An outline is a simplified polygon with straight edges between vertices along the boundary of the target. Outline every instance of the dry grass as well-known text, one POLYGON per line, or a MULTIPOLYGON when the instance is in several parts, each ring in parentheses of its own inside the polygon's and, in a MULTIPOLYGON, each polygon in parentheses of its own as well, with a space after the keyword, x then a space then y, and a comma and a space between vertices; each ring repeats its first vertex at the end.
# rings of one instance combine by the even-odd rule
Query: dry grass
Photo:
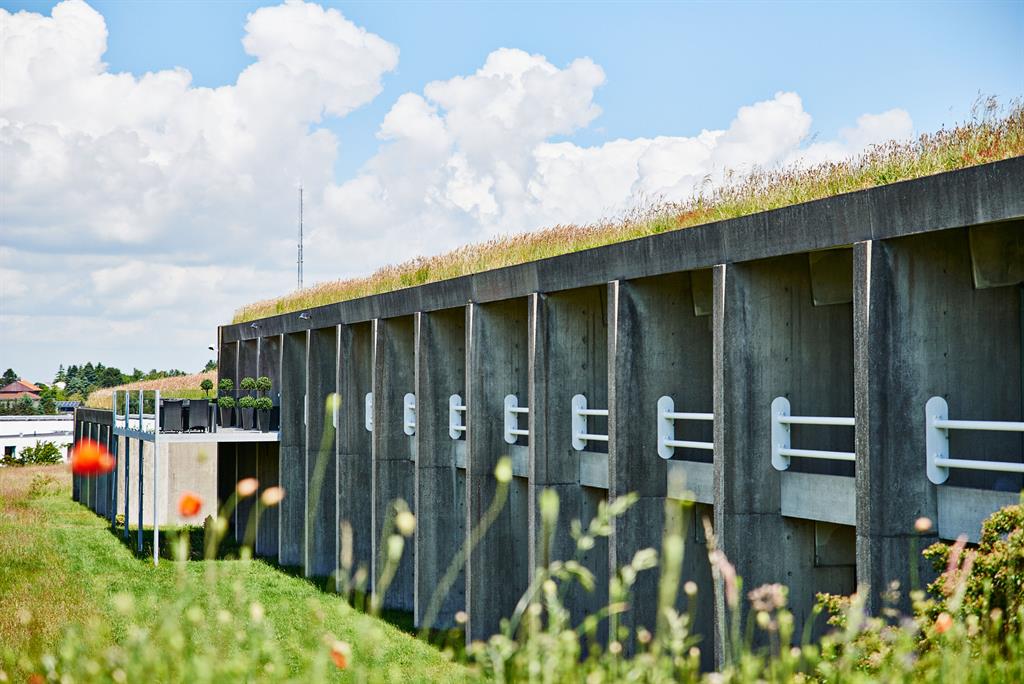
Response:
POLYGON ((117 390, 160 390, 162 397, 167 398, 200 399, 206 396, 200 388, 200 384, 203 379, 210 379, 216 387, 217 379, 217 370, 187 375, 134 382, 115 387, 99 389, 91 393, 85 403, 86 407, 110 410, 113 392, 117 390))
POLYGON ((991 98, 978 101, 971 121, 921 136, 915 141, 903 143, 892 142, 877 146, 851 159, 804 168, 790 167, 773 170, 757 170, 744 177, 730 176, 724 185, 707 190, 687 201, 640 208, 623 217, 587 225, 560 225, 530 233, 499 237, 483 243, 464 246, 446 254, 421 258, 382 268, 369 276, 323 283, 276 298, 249 304, 236 311, 233 322, 237 323, 518 264, 654 234, 700 225, 897 182, 1024 155, 1024 102, 1017 100, 1002 108, 991 98))

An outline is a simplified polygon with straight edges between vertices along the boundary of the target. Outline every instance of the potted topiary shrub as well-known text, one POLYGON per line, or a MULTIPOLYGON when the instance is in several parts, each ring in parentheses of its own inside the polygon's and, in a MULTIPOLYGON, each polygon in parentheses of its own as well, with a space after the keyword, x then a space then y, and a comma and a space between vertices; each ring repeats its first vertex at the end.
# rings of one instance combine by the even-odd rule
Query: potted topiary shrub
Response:
POLYGON ((220 421, 220 425, 223 427, 230 427, 232 423, 232 413, 235 406, 235 401, 233 397, 229 396, 223 396, 217 399, 217 405, 219 409, 220 421))
POLYGON ((256 406, 256 398, 252 396, 247 395, 240 398, 238 405, 239 408, 241 428, 245 430, 250 430, 254 429, 254 414, 256 406))
POLYGON ((257 385, 256 380, 251 377, 246 377, 241 380, 240 387, 243 391, 247 391, 251 392, 257 389, 257 385))
POLYGON ((259 426, 262 432, 266 433, 270 431, 270 414, 273 407, 273 403, 270 397, 263 396, 255 399, 255 407, 258 413, 259 421, 259 426))
POLYGON ((208 397, 208 393, 213 389, 213 382, 208 378, 204 378, 200 384, 200 389, 202 389, 204 393, 204 397, 208 397))

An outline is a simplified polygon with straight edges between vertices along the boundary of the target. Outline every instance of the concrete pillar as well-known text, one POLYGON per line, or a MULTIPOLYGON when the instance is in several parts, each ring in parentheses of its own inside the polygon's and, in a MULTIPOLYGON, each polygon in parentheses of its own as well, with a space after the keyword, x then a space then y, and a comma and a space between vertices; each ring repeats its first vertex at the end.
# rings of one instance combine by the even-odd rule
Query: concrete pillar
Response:
POLYGON ((338 381, 339 401, 337 439, 338 445, 337 487, 338 491, 337 514, 340 530, 346 525, 351 534, 350 549, 340 548, 342 560, 350 563, 349 572, 356 572, 361 568, 368 573, 372 564, 372 516, 373 507, 372 486, 368 486, 373 480, 371 432, 366 429, 366 409, 365 398, 372 390, 373 367, 373 330, 371 322, 339 326, 339 350, 338 381))
MULTIPOLYGON (((857 338, 857 564, 859 581, 868 586, 870 609, 881 608, 880 594, 893 581, 900 581, 904 606, 910 585, 912 537, 918 552, 935 539, 936 530, 922 536, 913 530, 916 518, 927 515, 948 539, 962 532, 977 535, 980 515, 969 529, 948 519, 961 508, 954 496, 977 494, 992 496, 1001 489, 1010 504, 1022 487, 1021 476, 992 472, 951 470, 947 482, 935 486, 926 478, 924 406, 933 395, 947 399, 950 419, 1021 421, 1024 417, 1022 404, 1021 319, 1024 294, 1018 285, 976 288, 972 272, 972 252, 967 228, 887 241, 870 241, 855 245, 855 307, 857 338)), ((1019 433, 950 431, 950 457, 1021 461, 1024 455, 1019 433)), ((916 562, 921 584, 931 576, 930 567, 917 556, 916 562)), ((1019 239, 1020 224, 998 228, 1019 239)), ((998 502, 981 511, 998 509, 998 502)))
MULTIPOLYGON (((813 606, 816 592, 851 593, 855 588, 852 529, 845 528, 847 559, 818 563, 816 539, 827 532, 814 521, 782 516, 781 476, 771 463, 771 402, 780 395, 790 399, 793 415, 852 417, 853 413, 852 305, 814 306, 806 255, 793 255, 765 261, 717 266, 714 275, 714 450, 715 529, 719 544, 744 580, 747 590, 772 581, 787 584, 798 635, 813 606)), ((840 427, 793 427, 794 447, 846 451, 853 451, 853 429, 840 427)), ((790 471, 851 475, 852 464, 827 461, 804 463, 794 457, 790 471)), ((726 620, 725 610, 716 619, 726 620)))
POLYGON ((280 450, 280 465, 279 478, 286 495, 278 507, 280 527, 279 536, 279 563, 284 566, 305 568, 307 560, 306 503, 307 484, 305 451, 307 438, 305 417, 306 413, 308 332, 285 334, 283 342, 280 450))
MULTIPOLYGON (((258 444, 250 442, 236 444, 235 453, 235 483, 244 479, 258 477, 258 444)), ((233 527, 235 540, 240 543, 245 541, 252 515, 256 515, 255 496, 251 496, 239 500, 235 509, 233 517, 233 527)))
MULTIPOLYGON (((572 397, 583 393, 590 408, 608 408, 607 311, 606 288, 602 286, 557 293, 530 295, 530 412, 529 491, 531 571, 553 560, 569 560, 577 556, 575 542, 570 535, 570 523, 577 518, 586 529, 601 502, 607 498, 607 443, 590 442, 583 453, 572 447, 572 397), (558 524, 547 549, 541 535, 539 496, 544 489, 554 490, 561 498, 558 524), (604 474, 604 488, 594 481, 587 487, 580 481, 588 463, 587 472, 604 474)), ((566 589, 565 602, 575 623, 606 605, 608 582, 608 539, 599 538, 592 549, 583 555, 582 562, 594 573, 596 586, 593 592, 587 592, 576 582, 566 589)), ((607 435, 607 419, 589 418, 588 431, 607 435)))
MULTIPOLYGON (((241 377, 239 373, 240 342, 232 342, 230 343, 221 343, 220 348, 218 371, 218 382, 223 379, 232 379, 235 388, 237 391, 241 377)), ((238 413, 237 408, 232 412, 236 425, 238 413)), ((219 426, 220 416, 219 411, 216 414, 219 426)))
MULTIPOLYGON (((711 315, 697 315, 690 272, 639 280, 612 282, 609 293, 609 395, 613 418, 609 448, 609 496, 610 500, 634 491, 640 498, 625 514, 613 520, 610 541, 610 567, 613 572, 630 562, 637 550, 662 547, 669 476, 672 462, 710 464, 711 451, 678 448, 670 461, 658 456, 658 398, 669 395, 677 412, 711 413, 713 407, 711 315)), ((679 509, 677 514, 684 517, 685 545, 677 608, 686 609, 681 585, 691 579, 699 586, 693 631, 702 637, 701 652, 707 668, 713 664, 713 609, 711 576, 702 531, 691 529, 701 516, 679 509)), ((650 570, 638 576, 630 611, 622 616, 622 623, 633 630, 643 626, 653 632, 657 623, 659 572, 650 570)), ((713 438, 711 423, 680 420, 675 426, 676 438, 710 443, 713 438)), ((710 516, 711 511, 704 505, 699 513, 710 516)))
MULTIPOLYGON (((282 336, 276 335, 260 339, 258 359, 258 375, 267 377, 271 380, 272 388, 269 394, 276 406, 271 413, 271 428, 280 427, 280 408, 282 336)), ((275 506, 264 509, 257 523, 255 551, 256 556, 276 558, 279 550, 279 508, 275 506)), ((261 493, 265 489, 279 485, 279 445, 275 443, 260 443, 257 452, 257 477, 260 482, 261 493)))
MULTIPOLYGON (((526 298, 487 304, 470 304, 467 310, 467 371, 466 378, 467 426, 467 476, 466 530, 470 531, 479 524, 498 494, 494 472, 499 458, 504 455, 512 456, 515 476, 509 486, 507 500, 493 524, 468 556, 466 574, 467 640, 485 639, 499 631, 501 618, 510 616, 529 583, 530 572, 528 494, 526 471, 528 438, 520 437, 516 444, 505 443, 503 426, 504 396, 513 395, 526 407, 529 398, 528 309, 526 298)), ((528 422, 524 415, 519 425, 526 429, 528 422)))
POLYGON ((306 576, 327 577, 338 567, 338 535, 336 511, 337 499, 337 471, 336 442, 333 422, 335 414, 327 412, 329 396, 337 392, 337 366, 338 362, 337 327, 311 330, 308 375, 309 398, 306 459, 307 509, 309 544, 306 571, 306 576))
MULTIPOLYGON (((373 386, 373 524, 373 560, 372 577, 375 590, 384 567, 384 554, 385 535, 394 529, 392 522, 395 500, 403 500, 411 509, 414 504, 415 457, 413 437, 404 431, 404 396, 414 391, 414 324, 412 316, 376 320, 373 386)), ((384 607, 411 612, 414 608, 414 545, 411 539, 406 541, 405 550, 384 600, 384 607)))
POLYGON ((441 582, 453 560, 457 558, 466 542, 466 514, 465 441, 462 435, 453 440, 449 428, 450 397, 455 393, 465 400, 465 310, 460 308, 416 315, 415 356, 416 433, 415 510, 417 525, 415 540, 415 599, 414 624, 420 627, 436 592, 446 592, 430 627, 448 627, 453 626, 455 612, 465 609, 465 577, 462 569, 450 587, 442 587, 441 582), (457 467, 460 452, 463 468, 457 467))

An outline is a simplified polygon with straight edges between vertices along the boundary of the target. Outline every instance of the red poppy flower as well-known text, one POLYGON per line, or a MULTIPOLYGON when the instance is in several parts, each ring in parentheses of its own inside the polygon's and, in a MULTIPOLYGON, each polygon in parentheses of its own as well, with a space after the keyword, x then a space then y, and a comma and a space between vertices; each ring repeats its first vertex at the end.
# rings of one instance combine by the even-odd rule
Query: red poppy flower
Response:
POLYGON ((336 641, 332 644, 331 651, 331 657, 336 667, 343 670, 346 669, 351 658, 351 649, 348 643, 341 641, 336 641))
POLYGON ((201 510, 203 502, 201 496, 189 491, 185 491, 180 497, 178 505, 178 510, 181 516, 188 518, 197 515, 201 510))
POLYGON ((113 470, 115 466, 115 459, 103 445, 91 439, 86 438, 80 440, 76 443, 72 453, 71 462, 72 472, 77 475, 92 476, 104 474, 113 470))

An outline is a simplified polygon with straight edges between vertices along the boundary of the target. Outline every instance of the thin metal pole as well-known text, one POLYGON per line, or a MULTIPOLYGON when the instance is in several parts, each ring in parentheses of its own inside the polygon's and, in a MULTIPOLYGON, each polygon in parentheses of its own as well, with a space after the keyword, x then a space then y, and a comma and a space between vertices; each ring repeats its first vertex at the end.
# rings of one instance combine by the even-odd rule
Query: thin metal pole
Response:
MULTIPOLYGON (((130 470, 131 438, 126 434, 125 438, 124 492, 125 492, 124 503, 124 536, 126 540, 129 536, 130 490, 130 470)), ((129 426, 130 404, 130 394, 126 389, 125 394, 125 422, 126 432, 129 426)))
POLYGON ((153 558, 154 566, 158 565, 159 559, 159 530, 158 507, 159 494, 158 475, 159 449, 160 419, 160 391, 156 390, 155 396, 154 413, 154 436, 153 443, 154 447, 153 462, 153 558))
MULTIPOLYGON (((139 444, 138 489, 138 508, 137 531, 137 551, 141 553, 143 546, 143 527, 144 503, 143 499, 144 493, 144 441, 140 437, 139 444)), ((141 434, 143 428, 144 414, 144 401, 143 390, 139 390, 139 429, 141 434)))

